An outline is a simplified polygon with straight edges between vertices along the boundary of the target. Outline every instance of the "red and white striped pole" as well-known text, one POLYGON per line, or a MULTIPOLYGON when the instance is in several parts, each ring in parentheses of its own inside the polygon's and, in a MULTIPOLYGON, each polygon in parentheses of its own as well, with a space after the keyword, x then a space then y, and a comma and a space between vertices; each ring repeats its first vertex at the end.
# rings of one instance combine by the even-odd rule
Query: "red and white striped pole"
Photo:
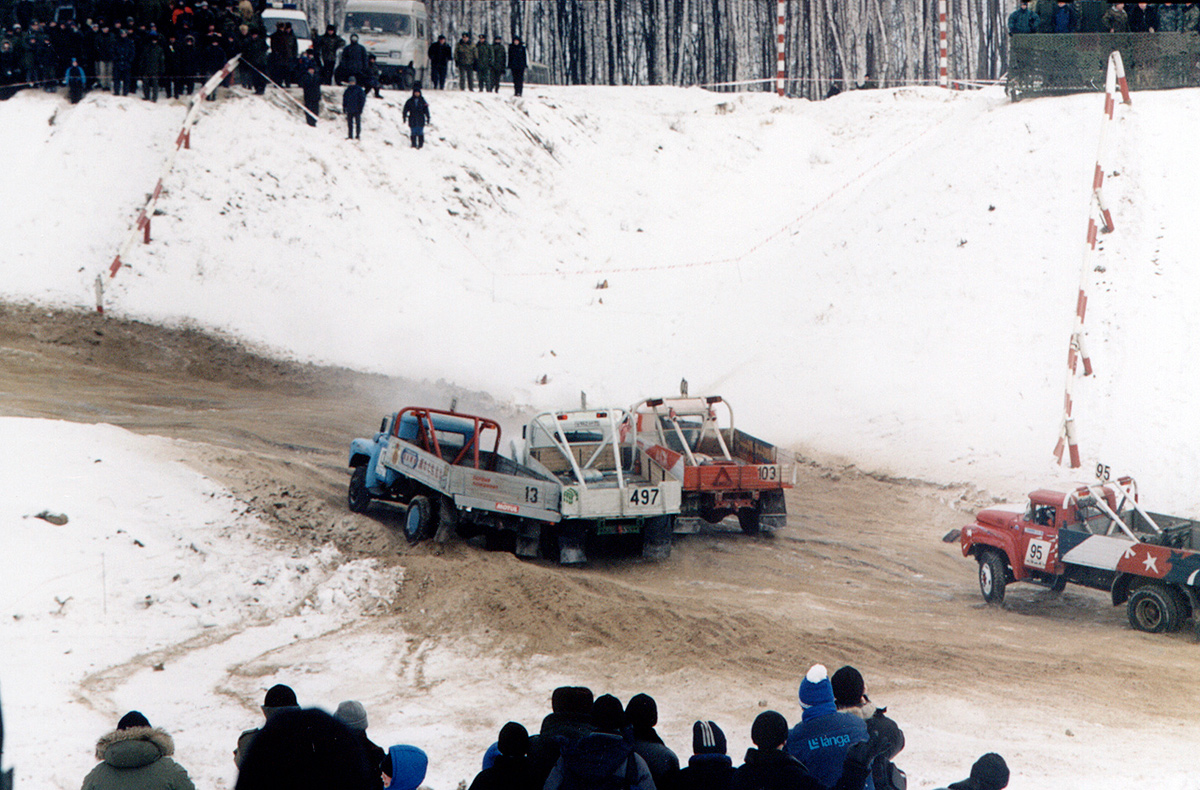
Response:
POLYGON ((1082 361, 1084 377, 1093 374, 1091 360, 1084 341, 1084 322, 1087 304, 1087 291, 1099 232, 1111 232, 1114 228, 1112 217, 1103 200, 1101 190, 1104 178, 1103 163, 1107 153, 1107 132, 1114 115, 1116 91, 1119 85, 1124 103, 1131 103, 1120 54, 1114 50, 1109 58, 1106 76, 1106 94, 1096 162, 1093 173, 1092 189, 1089 198, 1089 214, 1072 332, 1068 351, 1063 420, 1054 454, 1058 462, 1062 464, 1064 448, 1068 450, 1070 468, 1079 468, 1081 464, 1073 417, 1073 388, 1078 361, 1082 361))
POLYGON ((939 0, 938 7, 939 48, 938 63, 938 85, 947 89, 949 85, 948 75, 947 32, 948 0, 939 0))
POLYGON ((777 9, 777 67, 776 84, 777 92, 780 97, 785 96, 786 81, 785 58, 785 43, 784 39, 786 23, 786 0, 778 0, 777 9))

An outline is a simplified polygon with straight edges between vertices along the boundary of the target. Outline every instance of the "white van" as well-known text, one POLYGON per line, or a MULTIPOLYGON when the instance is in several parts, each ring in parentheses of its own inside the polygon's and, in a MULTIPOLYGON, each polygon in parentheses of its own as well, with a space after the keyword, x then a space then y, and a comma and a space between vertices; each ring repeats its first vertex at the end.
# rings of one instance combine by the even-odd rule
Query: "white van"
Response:
POLYGON ((428 63, 429 29, 428 14, 425 3, 420 0, 347 0, 340 34, 347 38, 355 33, 368 53, 375 56, 382 82, 393 84, 403 89, 410 88, 415 80, 424 82, 428 63))

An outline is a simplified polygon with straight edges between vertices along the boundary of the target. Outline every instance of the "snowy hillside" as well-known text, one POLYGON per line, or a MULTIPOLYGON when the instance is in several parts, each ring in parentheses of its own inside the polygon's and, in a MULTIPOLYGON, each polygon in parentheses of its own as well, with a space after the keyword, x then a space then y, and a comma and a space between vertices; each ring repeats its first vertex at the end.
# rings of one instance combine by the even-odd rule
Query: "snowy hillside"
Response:
MULTIPOLYGON (((1050 457, 1061 416, 1064 369, 1102 98, 1094 95, 1009 104, 999 92, 947 93, 934 89, 857 92, 819 103, 665 88, 560 88, 529 90, 525 98, 434 92, 427 147, 409 150, 396 93, 368 103, 362 142, 347 142, 338 115, 310 130, 296 113, 249 96, 210 105, 167 183, 151 246, 137 246, 107 293, 108 308, 118 314, 218 328, 299 358, 454 382, 535 407, 571 406, 585 390, 591 403, 626 404, 646 395, 673 392, 685 376, 694 392, 721 392, 734 404, 741 427, 771 440, 899 475, 968 482, 1010 496, 1057 474, 1078 479, 1098 460, 1137 477, 1153 507, 1199 512, 1200 424, 1195 418, 1197 331, 1191 297, 1200 291, 1191 207, 1200 164, 1177 151, 1200 108, 1200 92, 1137 94, 1114 130, 1115 176, 1106 182, 1119 230, 1105 239, 1088 316, 1088 338, 1098 376, 1075 387, 1084 473, 1058 472, 1050 457)), ((80 106, 28 91, 0 105, 7 253, 0 296, 57 304, 91 306, 93 280, 110 262, 173 139, 184 108, 91 94, 80 106)))

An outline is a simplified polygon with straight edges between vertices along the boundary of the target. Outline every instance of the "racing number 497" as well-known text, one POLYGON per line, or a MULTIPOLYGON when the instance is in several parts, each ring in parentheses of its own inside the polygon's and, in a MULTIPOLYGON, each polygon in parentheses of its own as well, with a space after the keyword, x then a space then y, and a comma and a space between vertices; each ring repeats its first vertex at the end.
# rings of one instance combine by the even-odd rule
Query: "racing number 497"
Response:
POLYGON ((631 491, 629 502, 633 505, 638 506, 646 506, 656 504, 659 492, 659 488, 642 488, 631 491))

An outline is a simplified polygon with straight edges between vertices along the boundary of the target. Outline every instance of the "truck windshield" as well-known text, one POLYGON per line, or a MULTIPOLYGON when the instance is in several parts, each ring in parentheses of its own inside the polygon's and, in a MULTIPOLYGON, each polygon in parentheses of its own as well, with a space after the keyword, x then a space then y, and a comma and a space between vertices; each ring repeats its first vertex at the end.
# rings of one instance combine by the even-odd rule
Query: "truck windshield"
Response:
POLYGON ((407 15, 373 12, 350 12, 346 14, 344 27, 347 33, 384 33, 402 36, 413 36, 413 20, 411 16, 407 15))

